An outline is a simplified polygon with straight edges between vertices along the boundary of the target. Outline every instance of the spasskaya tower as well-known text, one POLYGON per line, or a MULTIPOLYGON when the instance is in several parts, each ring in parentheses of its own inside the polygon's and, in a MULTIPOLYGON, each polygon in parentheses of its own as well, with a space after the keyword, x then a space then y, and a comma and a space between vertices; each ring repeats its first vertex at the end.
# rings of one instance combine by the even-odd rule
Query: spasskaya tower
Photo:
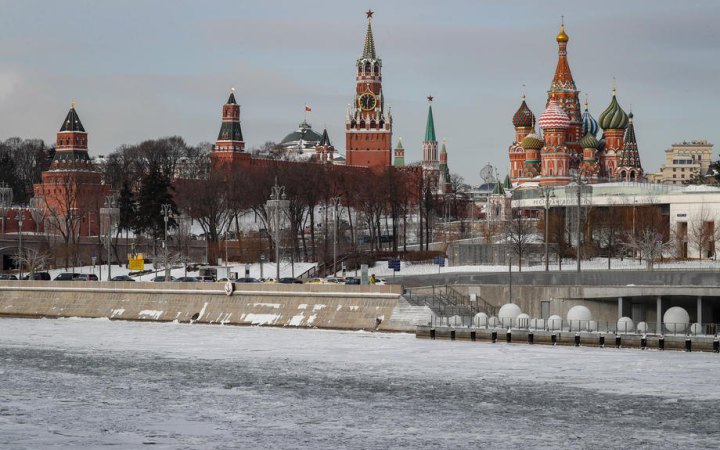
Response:
POLYGON ((386 107, 382 87, 382 61, 376 54, 373 35, 371 26, 373 11, 369 10, 366 14, 368 22, 363 52, 362 56, 357 60, 356 91, 353 104, 349 105, 346 120, 346 165, 369 167, 383 167, 391 165, 392 118, 390 112, 390 108, 386 107))

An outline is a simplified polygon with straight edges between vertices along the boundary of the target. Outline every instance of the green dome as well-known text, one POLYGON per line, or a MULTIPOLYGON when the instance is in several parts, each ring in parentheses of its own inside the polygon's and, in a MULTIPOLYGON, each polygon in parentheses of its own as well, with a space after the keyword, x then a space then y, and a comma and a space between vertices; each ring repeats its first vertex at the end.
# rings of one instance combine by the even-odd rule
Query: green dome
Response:
POLYGON ((620 106, 617 101, 615 93, 614 93, 610 104, 604 112, 600 116, 598 121, 600 125, 604 130, 613 129, 625 129, 628 124, 629 117, 620 106))
POLYGON ((590 133, 589 133, 584 136, 584 137, 580 139, 579 144, 582 149, 589 148, 596 149, 599 143, 597 139, 590 133))
POLYGON ((525 149, 541 150, 544 145, 544 141, 535 133, 528 134, 522 141, 521 146, 525 149))

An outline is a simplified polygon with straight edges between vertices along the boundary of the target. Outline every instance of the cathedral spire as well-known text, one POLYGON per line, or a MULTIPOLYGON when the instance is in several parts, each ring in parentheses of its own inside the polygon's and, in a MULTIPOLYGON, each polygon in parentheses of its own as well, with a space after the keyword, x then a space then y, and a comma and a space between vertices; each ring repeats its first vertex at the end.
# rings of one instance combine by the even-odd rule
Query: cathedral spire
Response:
POLYGON ((551 91, 562 90, 576 90, 576 86, 574 81, 572 75, 567 58, 567 45, 569 38, 564 29, 564 17, 563 19, 561 27, 556 39, 558 43, 558 60, 554 77, 551 86, 551 91))
POLYGON ((374 13, 372 10, 368 10, 366 13, 368 21, 367 26, 367 30, 364 44, 364 48, 362 57, 365 59, 369 59, 373 60, 376 59, 376 54, 373 34, 371 25, 372 17, 374 13))

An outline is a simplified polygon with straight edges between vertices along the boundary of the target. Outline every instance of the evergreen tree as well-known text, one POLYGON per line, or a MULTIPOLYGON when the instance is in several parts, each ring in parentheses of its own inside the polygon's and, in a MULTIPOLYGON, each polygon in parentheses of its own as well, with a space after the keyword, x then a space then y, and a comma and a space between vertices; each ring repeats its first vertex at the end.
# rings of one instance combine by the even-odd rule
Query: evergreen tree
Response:
POLYGON ((118 232, 134 230, 137 214, 137 204, 132 191, 131 192, 129 180, 125 179, 120 190, 118 199, 119 217, 118 228, 118 232))
MULTIPOLYGON (((148 173, 142 178, 140 190, 138 197, 136 220, 134 226, 136 233, 149 233, 155 241, 164 236, 164 229, 165 225, 162 213, 162 204, 171 204, 172 216, 178 216, 178 211, 173 199, 171 183, 157 165, 152 165, 149 169, 148 173)), ((178 223, 171 216, 168 222, 168 229, 172 229, 176 227, 178 223)))

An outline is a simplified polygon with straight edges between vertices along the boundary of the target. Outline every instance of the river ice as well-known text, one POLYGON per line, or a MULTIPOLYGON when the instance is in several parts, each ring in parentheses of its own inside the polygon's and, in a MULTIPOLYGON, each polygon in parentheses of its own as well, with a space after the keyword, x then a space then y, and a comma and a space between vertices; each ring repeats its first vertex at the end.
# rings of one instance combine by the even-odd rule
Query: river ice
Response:
POLYGON ((414 335, 70 319, 58 320, 0 319, 0 448, 21 449, 58 448, 135 448, 152 443, 154 448, 308 448, 318 449, 453 448, 716 448, 720 439, 720 390, 717 383, 720 372, 720 355, 713 354, 417 340, 414 335))

